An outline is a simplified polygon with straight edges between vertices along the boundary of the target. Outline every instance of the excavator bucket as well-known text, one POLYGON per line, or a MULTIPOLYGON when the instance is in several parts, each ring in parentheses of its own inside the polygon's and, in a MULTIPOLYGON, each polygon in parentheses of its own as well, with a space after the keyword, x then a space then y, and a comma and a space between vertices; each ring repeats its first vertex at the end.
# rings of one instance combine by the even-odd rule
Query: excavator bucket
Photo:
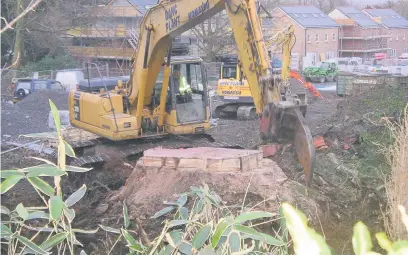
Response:
POLYGON ((296 127, 294 137, 294 144, 296 152, 299 162, 303 168, 307 184, 310 185, 313 175, 313 169, 315 162, 315 148, 313 143, 313 139, 309 127, 305 124, 305 120, 299 109, 300 108, 293 108, 294 113, 296 116, 296 127))
POLYGON ((268 108, 263 113, 261 120, 261 136, 265 142, 293 143, 300 164, 303 168, 307 185, 310 185, 313 175, 313 169, 315 162, 315 149, 313 143, 313 139, 310 131, 301 112, 299 107, 288 101, 283 101, 276 104, 270 104, 268 108))

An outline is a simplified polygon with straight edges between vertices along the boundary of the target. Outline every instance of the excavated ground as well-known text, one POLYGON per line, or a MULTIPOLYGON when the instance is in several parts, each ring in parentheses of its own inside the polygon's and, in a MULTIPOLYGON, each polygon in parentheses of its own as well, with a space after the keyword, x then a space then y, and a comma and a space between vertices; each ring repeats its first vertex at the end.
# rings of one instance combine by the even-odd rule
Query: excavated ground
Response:
MULTIPOLYGON (((306 119, 314 137, 323 135, 329 148, 317 152, 316 172, 312 187, 305 188, 301 169, 297 161, 291 146, 286 146, 273 158, 282 174, 288 178, 285 182, 279 183, 273 178, 266 176, 262 173, 256 177, 245 174, 232 178, 236 174, 222 173, 214 175, 206 173, 157 171, 141 171, 142 167, 135 167, 138 157, 126 160, 115 158, 86 174, 73 174, 66 178, 64 188, 67 195, 85 183, 89 188, 86 198, 77 205, 77 217, 76 226, 93 228, 100 224, 113 226, 121 224, 120 218, 122 205, 118 198, 123 198, 123 187, 125 183, 139 185, 128 197, 132 217, 140 219, 146 232, 153 235, 160 229, 160 222, 153 222, 148 219, 160 207, 163 200, 170 200, 174 194, 193 185, 200 185, 204 181, 214 184, 214 188, 222 198, 233 203, 241 202, 251 176, 250 194, 247 198, 248 203, 252 204, 266 197, 265 191, 257 188, 256 183, 263 183, 272 194, 278 197, 275 202, 287 200, 292 201, 305 211, 318 231, 323 233, 328 241, 336 251, 350 251, 352 226, 356 221, 362 219, 373 229, 380 229, 382 225, 379 203, 383 203, 383 198, 375 188, 380 185, 377 178, 369 173, 379 170, 378 162, 372 163, 363 147, 358 142, 360 137, 368 138, 366 134, 372 132, 374 115, 385 106, 378 104, 378 96, 365 95, 355 98, 342 98, 336 96, 334 91, 323 91, 324 100, 310 98, 310 103, 306 119), (363 164, 376 164, 374 169, 362 173, 360 169, 363 164), (175 180, 177 185, 170 184, 170 180, 175 180)), ((246 149, 254 149, 260 144, 258 121, 239 121, 232 119, 218 119, 218 125, 209 132, 216 141, 212 146, 239 146, 246 149)), ((1 198, 5 205, 15 205, 21 202, 28 203, 35 202, 37 198, 28 185, 21 183, 1 198)), ((9 169, 33 165, 33 161, 26 156, 36 155, 24 149, 1 155, 2 169, 9 169)), ((102 233, 92 237, 84 237, 83 242, 100 251, 98 239, 107 239, 102 233)), ((181 138, 179 143, 171 143, 173 148, 182 147, 191 147, 191 141, 181 138)), ((398 114, 380 111, 379 117, 398 114)), ((408 102, 406 95, 402 93, 402 102, 408 102)), ((12 126, 9 130, 19 130, 20 126, 12 126)), ((2 144, 2 151, 11 148, 2 144)), ((277 204, 270 204, 267 208, 275 208, 277 204)), ((1 140, 16 138, 3 136, 1 140)), ((208 146, 209 141, 203 141, 203 145, 208 146)), ((387 102, 382 96, 381 101, 387 102)))

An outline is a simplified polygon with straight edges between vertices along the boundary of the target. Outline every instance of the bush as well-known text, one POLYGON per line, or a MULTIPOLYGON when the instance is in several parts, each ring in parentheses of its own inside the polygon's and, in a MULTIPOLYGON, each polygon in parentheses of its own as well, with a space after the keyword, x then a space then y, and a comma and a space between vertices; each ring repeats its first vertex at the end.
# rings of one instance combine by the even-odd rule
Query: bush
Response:
POLYGON ((78 62, 73 56, 65 54, 66 55, 58 55, 54 57, 49 56, 45 56, 44 58, 39 61, 35 62, 29 62, 23 67, 23 71, 25 71, 29 73, 38 71, 57 70, 65 69, 74 68, 78 67, 79 63, 78 62))

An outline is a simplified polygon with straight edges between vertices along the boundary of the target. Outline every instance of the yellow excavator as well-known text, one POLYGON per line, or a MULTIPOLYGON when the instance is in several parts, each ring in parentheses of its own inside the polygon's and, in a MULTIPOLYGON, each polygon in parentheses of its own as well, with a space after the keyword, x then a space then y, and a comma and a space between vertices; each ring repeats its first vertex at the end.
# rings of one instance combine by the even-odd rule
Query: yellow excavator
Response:
MULTIPOLYGON (((282 44, 283 58, 281 77, 272 76, 272 69, 263 38, 255 0, 203 0, 199 1, 183 0, 162 0, 148 10, 141 23, 138 50, 133 57, 134 61, 131 77, 127 84, 118 83, 114 90, 110 91, 101 90, 100 92, 72 91, 69 96, 69 112, 71 125, 114 141, 119 141, 160 136, 171 134, 182 135, 203 133, 210 128, 210 112, 207 88, 207 79, 201 59, 193 58, 172 62, 171 47, 173 38, 225 10, 229 18, 238 51, 241 68, 248 82, 257 112, 260 117, 260 133, 265 142, 278 142, 293 141, 301 165, 303 166, 307 182, 311 180, 315 154, 312 137, 299 108, 301 103, 298 97, 290 93, 289 84, 289 70, 291 43, 282 44), (156 82, 162 68, 162 82, 156 82)), ((292 37, 293 33, 287 36, 292 37)))
MULTIPOLYGON (((250 120, 256 118, 256 108, 254 104, 251 92, 250 87, 242 72, 240 65, 240 61, 234 56, 222 56, 220 58, 221 62, 220 75, 217 86, 217 106, 215 110, 215 115, 217 118, 230 117, 237 117, 238 120, 250 120)), ((283 45, 293 45, 294 43, 292 34, 294 33, 293 26, 289 26, 271 38, 266 41, 266 47, 268 48, 273 45, 275 49, 279 48, 283 45)), ((289 79, 291 93, 299 98, 301 104, 300 108, 304 117, 306 113, 307 101, 307 96, 306 89, 298 79, 291 77, 289 79)), ((280 74, 281 70, 281 66, 274 66, 272 61, 273 74, 280 74)), ((284 56, 282 58, 287 58, 291 56, 284 56)))

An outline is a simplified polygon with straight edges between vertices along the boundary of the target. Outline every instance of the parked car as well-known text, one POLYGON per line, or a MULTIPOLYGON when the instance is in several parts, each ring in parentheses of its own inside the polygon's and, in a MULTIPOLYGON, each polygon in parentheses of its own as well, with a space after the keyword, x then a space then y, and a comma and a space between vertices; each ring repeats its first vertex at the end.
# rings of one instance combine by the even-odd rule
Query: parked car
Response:
POLYGON ((54 80, 38 79, 20 79, 16 81, 16 83, 13 101, 15 103, 21 100, 29 95, 29 94, 39 90, 60 90, 58 91, 64 90, 63 87, 60 82, 54 80))
POLYGON ((64 89, 68 91, 77 89, 79 85, 80 81, 84 79, 84 73, 80 70, 74 69, 76 70, 61 70, 57 71, 55 80, 60 82, 63 85, 64 89))

